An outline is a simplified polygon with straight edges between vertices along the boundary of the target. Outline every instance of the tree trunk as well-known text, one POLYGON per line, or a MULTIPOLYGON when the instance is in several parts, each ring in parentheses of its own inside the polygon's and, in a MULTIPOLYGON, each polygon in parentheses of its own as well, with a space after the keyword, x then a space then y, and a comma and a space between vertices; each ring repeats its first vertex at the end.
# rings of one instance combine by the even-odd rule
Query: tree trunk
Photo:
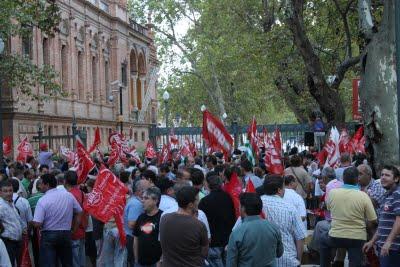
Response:
MULTIPOLYGON (((361 106, 366 127, 366 134, 370 149, 373 154, 374 164, 375 169, 379 170, 382 164, 394 163, 398 164, 399 154, 399 150, 398 146, 399 142, 397 114, 397 87, 395 37, 395 0, 386 0, 384 4, 384 11, 381 26, 378 32, 372 35, 372 39, 366 48, 366 53, 362 60, 362 68, 360 90, 360 96, 361 106)), ((361 16, 369 15, 360 11, 360 21, 364 20, 361 16)))

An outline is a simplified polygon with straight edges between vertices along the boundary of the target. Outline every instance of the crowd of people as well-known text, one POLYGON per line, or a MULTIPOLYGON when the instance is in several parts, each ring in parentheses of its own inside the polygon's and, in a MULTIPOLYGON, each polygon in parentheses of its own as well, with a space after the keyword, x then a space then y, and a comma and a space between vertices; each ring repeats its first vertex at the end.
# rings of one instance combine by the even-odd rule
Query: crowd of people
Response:
MULTIPOLYGON (((200 267, 269 266, 296 267, 305 261, 303 254, 318 255, 320 266, 343 266, 347 257, 350 267, 367 266, 400 266, 400 191, 399 187, 400 171, 393 165, 384 166, 377 177, 373 177, 373 172, 367 160, 344 153, 340 159, 340 166, 335 169, 319 164, 311 153, 292 151, 285 159, 285 169, 283 175, 269 174, 261 160, 254 167, 245 154, 236 151, 227 158, 220 153, 204 156, 177 158, 159 165, 156 160, 146 159, 142 164, 130 159, 127 164, 118 163, 110 169, 129 190, 123 215, 123 226, 127 242, 121 246, 121 233, 114 218, 104 223, 84 210, 83 203, 96 184, 96 171, 91 172, 83 184, 78 184, 77 172, 63 160, 53 161, 50 152, 43 148, 37 158, 29 157, 25 163, 8 161, 0 174, 0 266, 21 266, 27 254, 33 266, 90 266, 181 267, 200 267), (311 237, 309 229, 314 229, 311 237)), ((95 158, 96 165, 107 165, 106 154, 103 163, 95 158)))

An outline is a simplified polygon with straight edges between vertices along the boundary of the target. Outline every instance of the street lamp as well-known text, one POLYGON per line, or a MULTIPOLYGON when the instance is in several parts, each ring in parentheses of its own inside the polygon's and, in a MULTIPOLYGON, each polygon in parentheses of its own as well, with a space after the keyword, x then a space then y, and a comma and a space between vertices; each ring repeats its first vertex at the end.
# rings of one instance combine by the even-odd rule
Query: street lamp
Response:
MULTIPOLYGON (((2 94, 1 96, 2 88, 2 78, 0 75, 0 139, 2 142, 2 143, 0 147, 0 169, 3 169, 4 165, 3 150, 3 129, 2 124, 3 120, 2 115, 2 94)), ((5 46, 4 42, 1 37, 0 40, 0 61, 3 54, 5 46)))
MULTIPOLYGON (((170 96, 168 92, 169 91, 165 91, 162 96, 164 101, 165 107, 165 121, 167 132, 168 134, 168 101, 170 97, 170 96)), ((167 143, 169 146, 169 137, 167 137, 167 143)))

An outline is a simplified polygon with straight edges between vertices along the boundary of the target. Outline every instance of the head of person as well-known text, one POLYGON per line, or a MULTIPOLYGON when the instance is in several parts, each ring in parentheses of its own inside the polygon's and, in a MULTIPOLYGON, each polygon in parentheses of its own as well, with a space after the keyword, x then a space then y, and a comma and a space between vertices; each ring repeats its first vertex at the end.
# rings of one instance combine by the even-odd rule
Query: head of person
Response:
POLYGON ((295 190, 297 187, 297 182, 294 176, 292 175, 286 175, 288 176, 284 176, 285 189, 286 188, 295 190))
POLYGON ((169 197, 174 197, 175 193, 174 188, 174 182, 169 179, 165 177, 161 178, 160 178, 156 185, 160 190, 161 192, 161 194, 171 196, 169 197))
POLYGON ((204 175, 202 171, 197 169, 194 169, 191 174, 191 179, 193 186, 194 187, 200 190, 201 189, 203 188, 204 184, 204 179, 205 181, 204 175))
POLYGON ((41 178, 39 178, 36 183, 36 188, 37 192, 45 193, 43 192, 45 192, 43 186, 43 182, 41 178))
POLYGON ((86 183, 85 183, 88 193, 92 192, 95 184, 95 180, 93 179, 87 179, 86 183))
POLYGON ((201 157, 200 156, 196 156, 194 159, 194 164, 201 166, 203 166, 203 162, 201 157))
MULTIPOLYGON (((181 176, 180 177, 181 180, 184 180, 189 181, 191 178, 192 172, 191 168, 190 170, 185 168, 177 171, 180 172, 181 176)), ((178 180, 178 176, 177 174, 177 178, 178 180)))
POLYGON ((159 205, 161 197, 161 193, 159 188, 153 186, 146 189, 143 193, 142 199, 143 201, 143 207, 144 211, 148 213, 153 211, 157 209, 159 205))
POLYGON ((149 181, 153 185, 157 183, 158 179, 157 178, 156 173, 151 170, 148 169, 146 170, 142 173, 142 178, 149 181))
POLYGON ((213 155, 209 155, 206 160, 206 165, 208 169, 213 169, 218 163, 217 157, 213 155))
POLYGON ((319 177, 318 178, 318 182, 321 189, 321 190, 325 192, 326 188, 326 185, 332 180, 336 179, 336 174, 334 169, 330 167, 326 167, 324 168, 323 168, 319 177))
POLYGON ((78 180, 78 176, 76 172, 71 170, 65 172, 65 185, 71 187, 73 187, 77 185, 78 180))
POLYGON ((57 181, 57 184, 61 186, 61 185, 65 185, 65 174, 63 173, 59 173, 61 174, 58 174, 55 176, 57 181))
POLYGON ((162 164, 160 167, 160 176, 166 176, 170 171, 170 166, 169 168, 168 164, 162 164))
POLYGON ((39 170, 39 175, 41 175, 49 173, 49 166, 47 165, 40 165, 39 170))
POLYGON ((41 145, 40 143, 40 151, 44 151, 44 152, 48 151, 48 145, 46 143, 42 143, 41 145))
POLYGON ((198 206, 199 201, 198 190, 193 187, 189 186, 183 186, 183 187, 179 189, 176 193, 176 198, 179 208, 183 210, 192 215, 193 215, 197 212, 198 206))
POLYGON ((11 182, 13 190, 13 193, 17 193, 20 187, 20 184, 18 180, 13 178, 12 177, 11 182))
POLYGON ((259 195, 255 193, 242 193, 239 198, 240 202, 240 209, 241 217, 244 218, 248 216, 253 216, 258 215, 261 213, 263 204, 259 195))
POLYGON ((128 163, 129 166, 132 167, 136 167, 136 161, 132 159, 130 159, 128 163))
POLYGON ((359 177, 358 181, 361 187, 362 186, 367 186, 371 182, 372 176, 372 170, 370 166, 366 164, 359 164, 357 168, 359 173, 359 177))
POLYGON ((255 169, 254 167, 254 173, 256 176, 261 178, 264 177, 265 173, 265 170, 264 169, 260 167, 256 167, 255 169))
POLYGON ((26 171, 25 169, 24 176, 25 178, 31 181, 32 180, 34 180, 35 176, 35 171, 32 169, 27 169, 26 171))
POLYGON ((347 152, 343 153, 342 153, 340 157, 340 166, 343 167, 347 167, 351 165, 351 155, 347 152))
POLYGON ((153 185, 147 180, 143 179, 141 179, 136 182, 133 187, 132 190, 134 194, 137 198, 141 199, 144 191, 153 185))
POLYGON ((206 184, 209 191, 216 191, 221 189, 222 185, 222 180, 220 176, 214 175, 212 176, 207 176, 206 180, 206 184))
POLYGON ((343 182, 346 184, 353 185, 357 185, 358 183, 358 179, 359 173, 356 167, 348 167, 350 168, 346 168, 343 173, 343 182))
POLYGON ((386 189, 387 190, 389 190, 396 187, 399 183, 400 175, 400 173, 396 166, 390 165, 384 165, 381 171, 380 180, 382 187, 386 189))
POLYGON ((295 154, 290 157, 290 166, 293 167, 298 167, 302 166, 302 159, 300 155, 296 154, 295 154))
POLYGON ((13 187, 12 183, 10 179, 5 179, 7 180, 0 181, 0 197, 2 197, 5 201, 12 202, 13 191, 13 187))
POLYGON ((43 192, 47 192, 49 190, 53 189, 57 187, 57 181, 54 175, 49 173, 48 173, 41 176, 42 184, 42 190, 43 192))
POLYGON ((20 180, 22 180, 24 177, 24 170, 23 166, 16 166, 15 170, 14 171, 14 176, 20 180))
POLYGON ((216 165, 214 168, 214 171, 221 177, 222 177, 224 172, 225 166, 221 164, 218 164, 220 165, 216 165))
POLYGON ((271 195, 269 196, 277 195, 283 197, 284 195, 284 180, 282 176, 278 175, 269 175, 264 181, 263 186, 265 195, 271 195))
POLYGON ((253 171, 253 167, 251 162, 247 159, 243 159, 240 164, 240 165, 242 169, 245 173, 251 172, 253 171))
POLYGON ((127 171, 121 171, 119 174, 119 178, 122 183, 126 184, 130 181, 129 180, 131 173, 127 171))

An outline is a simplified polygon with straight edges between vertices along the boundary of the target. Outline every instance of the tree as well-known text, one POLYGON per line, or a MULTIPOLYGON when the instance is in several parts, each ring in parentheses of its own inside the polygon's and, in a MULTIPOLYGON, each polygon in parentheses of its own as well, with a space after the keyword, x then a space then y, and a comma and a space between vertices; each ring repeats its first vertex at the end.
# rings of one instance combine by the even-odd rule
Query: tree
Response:
MULTIPOLYGON (((56 1, 29 0, 2 0, 0 3, 0 38, 6 43, 12 37, 29 38, 32 33, 32 28, 36 27, 48 35, 52 36, 60 21, 59 10, 56 1)), ((50 95, 55 95, 61 93, 60 85, 56 82, 57 74, 51 66, 38 66, 32 63, 30 59, 19 54, 11 53, 7 44, 5 52, 0 58, 0 76, 8 88, 17 88, 23 94, 35 99, 43 99, 44 97, 33 93, 32 88, 37 85, 46 87, 50 95)))
POLYGON ((365 40, 366 48, 362 59, 360 93, 361 106, 365 125, 365 130, 369 146, 369 151, 373 156, 375 169, 379 169, 384 164, 398 164, 399 154, 399 147, 398 118, 397 107, 398 103, 397 94, 397 87, 395 37, 395 0, 387 0, 383 1, 384 7, 382 18, 380 18, 382 3, 378 1, 359 0, 359 11, 361 31, 365 40))

